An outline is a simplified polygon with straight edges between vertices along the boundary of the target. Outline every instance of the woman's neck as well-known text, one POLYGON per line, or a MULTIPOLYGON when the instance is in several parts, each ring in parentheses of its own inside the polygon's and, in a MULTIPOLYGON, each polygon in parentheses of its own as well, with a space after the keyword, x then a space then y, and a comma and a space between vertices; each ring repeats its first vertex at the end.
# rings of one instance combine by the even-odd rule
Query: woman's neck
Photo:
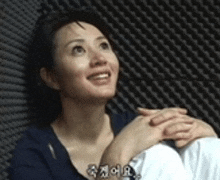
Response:
POLYGON ((83 141, 87 143, 95 143, 100 140, 98 138, 102 138, 104 134, 108 135, 107 134, 112 132, 110 122, 109 116, 105 113, 105 105, 104 103, 100 104, 92 104, 86 103, 82 104, 78 103, 74 103, 73 101, 66 99, 62 101, 62 105, 63 109, 62 113, 58 118, 52 125, 52 126, 59 137, 67 140, 68 139, 73 139, 83 141))

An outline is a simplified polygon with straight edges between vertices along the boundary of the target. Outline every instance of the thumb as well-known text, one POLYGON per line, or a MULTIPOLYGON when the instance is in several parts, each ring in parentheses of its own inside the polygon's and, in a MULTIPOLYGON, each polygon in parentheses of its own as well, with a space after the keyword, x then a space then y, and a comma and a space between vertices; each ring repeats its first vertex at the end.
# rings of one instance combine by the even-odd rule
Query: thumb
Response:
POLYGON ((179 139, 181 140, 176 140, 175 143, 176 147, 180 148, 184 148, 186 146, 190 143, 190 140, 188 139, 179 139))

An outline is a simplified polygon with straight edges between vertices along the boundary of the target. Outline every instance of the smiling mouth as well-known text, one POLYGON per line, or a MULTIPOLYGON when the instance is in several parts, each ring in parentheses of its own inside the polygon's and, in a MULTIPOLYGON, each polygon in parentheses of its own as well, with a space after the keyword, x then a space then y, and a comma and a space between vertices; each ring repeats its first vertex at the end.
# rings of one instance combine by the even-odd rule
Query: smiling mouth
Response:
POLYGON ((100 73, 92 75, 87 78, 90 80, 98 80, 107 79, 111 76, 110 73, 106 72, 104 73, 100 73))

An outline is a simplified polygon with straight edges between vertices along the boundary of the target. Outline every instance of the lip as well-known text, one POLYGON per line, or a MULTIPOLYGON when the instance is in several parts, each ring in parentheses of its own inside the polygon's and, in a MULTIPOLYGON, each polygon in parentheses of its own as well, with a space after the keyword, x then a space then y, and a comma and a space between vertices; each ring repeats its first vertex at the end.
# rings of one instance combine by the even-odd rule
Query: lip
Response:
POLYGON ((91 78, 100 74, 107 74, 110 76, 107 78, 111 77, 111 71, 109 70, 100 70, 95 72, 94 72, 88 75, 87 78, 87 79, 91 80, 89 79, 93 79, 91 78))

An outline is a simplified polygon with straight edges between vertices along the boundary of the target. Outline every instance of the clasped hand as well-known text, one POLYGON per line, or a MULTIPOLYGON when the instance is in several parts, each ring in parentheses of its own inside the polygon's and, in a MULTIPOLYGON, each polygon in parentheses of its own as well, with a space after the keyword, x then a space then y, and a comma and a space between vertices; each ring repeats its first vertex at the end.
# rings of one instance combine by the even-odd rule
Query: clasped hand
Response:
POLYGON ((107 162, 113 165, 118 163, 122 165, 126 165, 130 160, 138 154, 156 144, 164 140, 174 140, 177 147, 181 148, 185 146, 194 140, 198 138, 206 137, 211 136, 217 136, 217 135, 211 126, 203 121, 198 119, 196 119, 187 115, 187 110, 182 108, 166 108, 161 110, 157 109, 152 109, 138 108, 139 115, 135 119, 122 129, 122 131, 116 136, 112 142, 105 151, 103 155, 101 164, 105 164, 107 162))
POLYGON ((152 110, 143 108, 138 108, 138 112, 143 117, 141 118, 148 117, 149 124, 153 127, 157 127, 162 130, 161 131, 161 135, 160 140, 164 140, 169 139, 175 140, 175 143, 178 148, 181 148, 185 146, 194 140, 199 138, 211 136, 216 136, 217 138, 217 135, 211 126, 207 123, 199 119, 194 118, 187 115, 187 110, 182 108, 166 108, 161 110, 157 110, 153 109, 152 110))

